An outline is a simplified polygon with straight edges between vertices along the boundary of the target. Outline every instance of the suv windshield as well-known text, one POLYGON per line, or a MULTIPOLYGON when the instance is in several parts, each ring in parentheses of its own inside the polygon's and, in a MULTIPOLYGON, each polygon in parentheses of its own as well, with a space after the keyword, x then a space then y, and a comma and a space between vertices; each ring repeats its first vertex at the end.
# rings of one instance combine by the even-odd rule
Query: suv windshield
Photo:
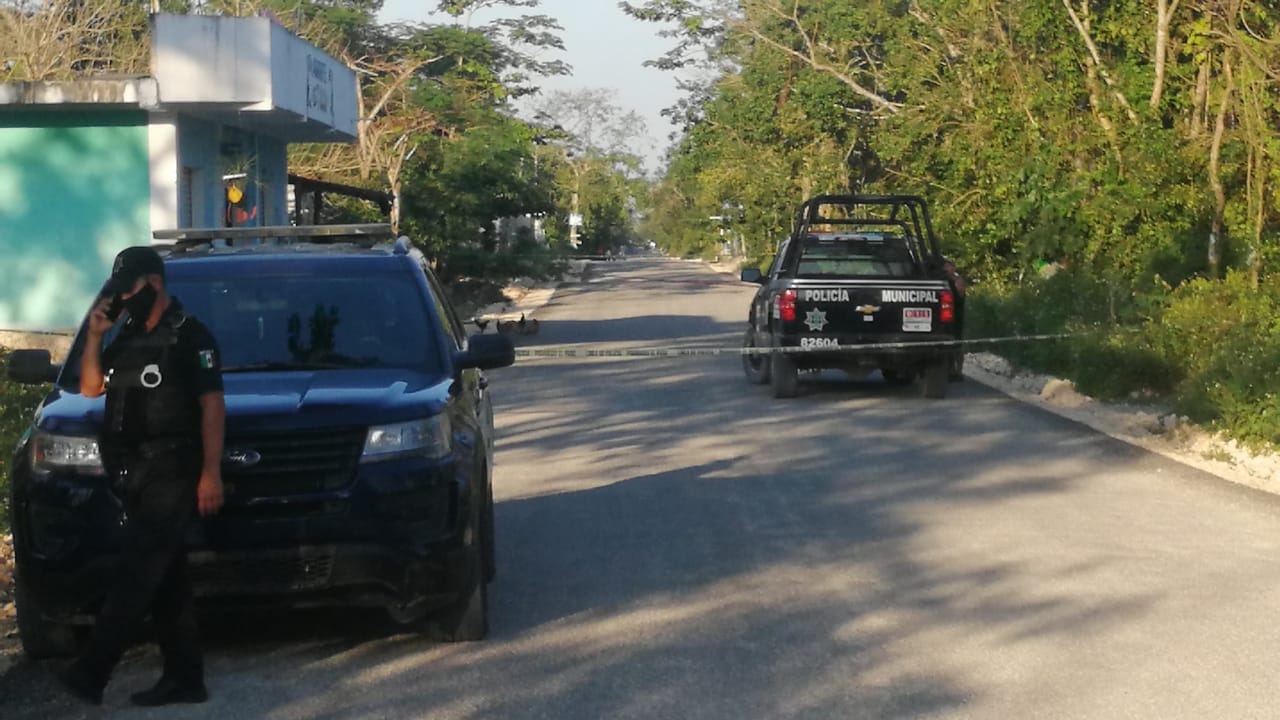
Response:
MULTIPOLYGON (((356 368, 406 368, 433 374, 441 371, 439 348, 432 347, 422 291, 408 276, 385 273, 376 275, 324 276, 254 274, 215 278, 186 277, 170 272, 169 289, 187 311, 207 325, 220 347, 224 372, 356 368)), ((109 343, 122 324, 116 324, 105 340, 109 343)), ((69 366, 77 377, 78 355, 69 366)))

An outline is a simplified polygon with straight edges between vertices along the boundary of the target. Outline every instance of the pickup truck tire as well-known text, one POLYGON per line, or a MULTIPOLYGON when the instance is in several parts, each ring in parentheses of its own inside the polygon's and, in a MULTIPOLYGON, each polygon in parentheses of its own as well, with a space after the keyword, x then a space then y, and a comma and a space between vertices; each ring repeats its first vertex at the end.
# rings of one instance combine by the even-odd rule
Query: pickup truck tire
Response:
POLYGON ((881 374, 886 383, 892 386, 899 387, 910 385, 916 378, 915 373, 902 371, 891 368, 881 368, 881 374))
MULTIPOLYGON (((749 383, 762 385, 768 383, 770 379, 770 359, 767 355, 758 353, 743 353, 742 358, 743 371, 749 383)), ((749 350, 757 348, 754 328, 748 328, 745 334, 743 342, 743 348, 749 350)))
POLYGON ((44 618, 35 599, 29 591, 25 589, 19 573, 15 589, 15 600, 18 630, 24 652, 29 658, 36 660, 74 656, 78 649, 78 637, 77 628, 71 625, 53 622, 44 618))
POLYGON ((954 382, 959 382, 965 379, 963 370, 965 359, 965 353, 962 351, 958 351, 952 355, 949 370, 949 379, 954 382))
POLYGON ((770 368, 769 379, 773 396, 777 399, 794 398, 798 394, 799 376, 795 362, 785 354, 774 353, 769 360, 770 368))
POLYGON ((923 397, 931 399, 940 399, 945 397, 947 393, 951 363, 947 361, 940 361, 927 366, 921 374, 921 392, 923 397))

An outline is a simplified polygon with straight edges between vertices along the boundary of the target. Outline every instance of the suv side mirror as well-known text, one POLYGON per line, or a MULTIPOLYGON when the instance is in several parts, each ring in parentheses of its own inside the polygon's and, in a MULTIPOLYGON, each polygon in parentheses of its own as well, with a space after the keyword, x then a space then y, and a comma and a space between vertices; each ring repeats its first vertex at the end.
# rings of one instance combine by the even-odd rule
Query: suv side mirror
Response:
POLYGON ((52 363, 51 353, 47 350, 26 349, 13 351, 9 357, 7 371, 9 379, 22 384, 38 385, 55 382, 61 370, 61 365, 52 363))
POLYGON ((763 284, 764 276, 758 268, 746 268, 741 270, 740 275, 740 281, 748 283, 763 284))
POLYGON ((468 337, 468 349, 455 355, 455 364, 460 369, 478 368, 484 370, 506 367, 512 365, 515 360, 514 347, 510 339, 504 335, 490 335, 479 334, 468 337))

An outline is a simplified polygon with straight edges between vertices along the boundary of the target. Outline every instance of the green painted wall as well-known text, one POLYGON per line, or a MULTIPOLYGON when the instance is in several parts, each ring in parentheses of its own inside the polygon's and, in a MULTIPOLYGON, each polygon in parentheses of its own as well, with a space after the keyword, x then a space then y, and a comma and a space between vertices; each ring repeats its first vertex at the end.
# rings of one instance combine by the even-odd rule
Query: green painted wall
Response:
POLYGON ((37 112, 0 110, 0 329, 44 330, 75 327, 109 272, 113 256, 125 246, 150 242, 150 183, 147 118, 143 111, 37 112))

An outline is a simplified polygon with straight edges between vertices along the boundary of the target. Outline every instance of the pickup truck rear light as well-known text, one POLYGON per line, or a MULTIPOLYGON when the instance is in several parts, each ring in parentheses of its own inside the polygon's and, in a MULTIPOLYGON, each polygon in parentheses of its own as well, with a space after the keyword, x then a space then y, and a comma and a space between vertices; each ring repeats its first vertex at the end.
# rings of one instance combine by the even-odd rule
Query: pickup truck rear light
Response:
POLYGON ((796 311, 797 291, 793 289, 787 289, 778 295, 776 300, 779 319, 784 322, 791 322, 795 321, 797 316, 796 311))
POLYGON ((941 300, 940 319, 942 323, 949 323, 953 322, 955 318, 954 301, 954 297, 952 291, 941 291, 941 300))

